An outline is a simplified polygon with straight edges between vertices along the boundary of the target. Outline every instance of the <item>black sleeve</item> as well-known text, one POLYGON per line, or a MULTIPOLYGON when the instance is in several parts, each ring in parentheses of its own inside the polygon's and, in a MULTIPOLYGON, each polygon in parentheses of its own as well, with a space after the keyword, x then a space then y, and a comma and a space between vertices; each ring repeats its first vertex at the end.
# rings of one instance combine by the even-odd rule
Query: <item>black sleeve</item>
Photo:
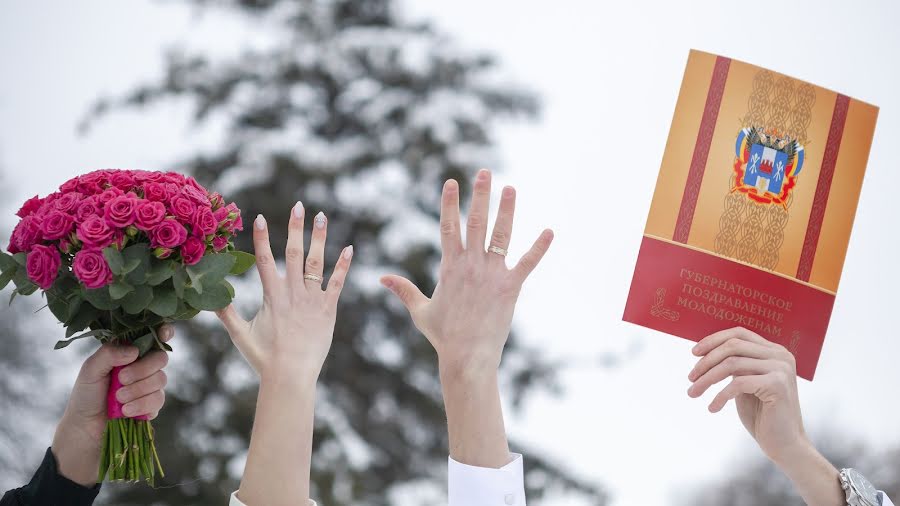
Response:
POLYGON ((6 492, 0 500, 0 506, 91 506, 100 489, 99 483, 89 488, 78 484, 58 474, 56 458, 48 448, 42 463, 27 486, 6 492))

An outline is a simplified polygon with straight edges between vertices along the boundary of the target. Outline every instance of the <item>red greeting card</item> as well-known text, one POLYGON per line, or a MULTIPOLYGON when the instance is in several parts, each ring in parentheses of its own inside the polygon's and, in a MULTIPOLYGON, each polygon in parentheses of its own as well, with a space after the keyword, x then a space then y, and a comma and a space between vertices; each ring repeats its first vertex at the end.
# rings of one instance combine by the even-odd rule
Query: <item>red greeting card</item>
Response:
POLYGON ((624 320, 695 341, 713 332, 741 325, 787 347, 796 355, 799 377, 813 379, 836 295, 879 109, 874 106, 781 74, 721 56, 691 50, 625 309, 624 320))

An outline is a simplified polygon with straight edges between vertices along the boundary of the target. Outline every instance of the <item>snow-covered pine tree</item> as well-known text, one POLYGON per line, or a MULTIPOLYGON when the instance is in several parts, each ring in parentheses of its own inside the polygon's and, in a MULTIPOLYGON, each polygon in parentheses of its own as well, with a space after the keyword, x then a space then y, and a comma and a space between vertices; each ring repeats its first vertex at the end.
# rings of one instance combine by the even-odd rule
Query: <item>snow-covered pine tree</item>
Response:
MULTIPOLYGON (((492 133, 497 118, 535 116, 539 104, 533 94, 502 82, 492 57, 460 51, 430 24, 405 21, 391 0, 194 0, 204 8, 222 9, 244 16, 276 42, 229 58, 212 58, 203 54, 170 55, 165 75, 117 99, 99 102, 92 117, 123 107, 147 107, 175 97, 193 101, 197 121, 227 121, 227 137, 217 149, 173 164, 238 202, 249 220, 263 212, 273 230, 286 230, 289 209, 299 199, 312 213, 324 209, 330 218, 327 262, 332 262, 344 244, 356 245, 354 266, 342 299, 333 347, 320 381, 312 476, 313 497, 330 506, 442 504, 447 454, 446 429, 434 353, 400 306, 380 288, 376 276, 389 270, 404 273, 430 294, 439 258, 438 215, 440 189, 445 178, 455 178, 467 189, 477 168, 493 164, 492 133)), ((175 388, 168 397, 168 407, 156 423, 170 483, 183 484, 154 491, 154 503, 176 506, 224 504, 226 494, 235 489, 250 431, 256 388, 224 332, 216 325, 194 325, 176 345, 175 388)), ((582 497, 590 504, 605 504, 602 489, 549 462, 533 449, 526 449, 530 502, 562 492, 582 497)), ((525 393, 540 385, 553 386, 553 366, 539 361, 536 352, 522 348, 512 336, 501 372, 518 405, 525 393)), ((115 487, 112 504, 147 504, 147 490, 115 487)), ((249 276, 238 300, 254 299, 256 280, 249 276)), ((283 251, 284 235, 274 234, 273 252, 283 251)))

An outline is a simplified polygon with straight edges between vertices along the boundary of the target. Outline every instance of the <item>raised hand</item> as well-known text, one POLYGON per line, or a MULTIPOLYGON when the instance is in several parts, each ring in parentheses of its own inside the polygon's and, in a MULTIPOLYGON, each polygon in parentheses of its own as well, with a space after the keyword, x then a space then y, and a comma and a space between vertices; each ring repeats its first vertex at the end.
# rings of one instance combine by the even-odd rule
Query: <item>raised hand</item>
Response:
POLYGON ((308 502, 316 382, 332 342, 338 301, 351 261, 353 250, 351 245, 342 251, 327 287, 323 289, 327 219, 321 212, 314 219, 309 255, 304 254, 304 208, 299 201, 291 211, 286 252, 286 276, 282 277, 277 271, 270 245, 266 221, 261 214, 254 222, 253 235, 258 270, 263 286, 262 307, 251 321, 245 321, 231 306, 218 313, 234 343, 260 376, 260 387, 249 452, 237 499, 251 506, 297 506, 308 502))
POLYGON ((516 193, 512 187, 503 188, 498 214, 491 237, 490 250, 485 250, 491 183, 491 172, 482 169, 477 175, 467 224, 466 245, 462 243, 460 227, 459 188, 455 180, 444 183, 440 222, 442 253, 438 283, 431 298, 427 297, 409 280, 395 275, 385 276, 381 282, 399 297, 409 311, 414 323, 437 351, 442 366, 463 366, 496 370, 501 358, 502 351, 509 334, 515 306, 523 283, 547 251, 553 239, 552 230, 545 230, 513 269, 507 269, 505 258, 512 232, 516 193))
POLYGON ((314 218, 309 253, 304 259, 304 207, 298 202, 292 210, 285 253, 286 277, 278 273, 270 245, 266 219, 260 214, 253 223, 253 238, 258 270, 263 287, 263 300, 259 311, 251 321, 245 321, 231 305, 218 313, 234 343, 255 370, 262 376, 272 368, 283 366, 290 370, 318 376, 331 345, 335 324, 337 303, 351 262, 353 247, 348 245, 341 253, 327 287, 323 289, 324 254, 327 232, 327 219, 322 212, 314 218))
POLYGON ((474 466, 500 468, 511 461, 503 420, 497 377, 497 371, 509 332, 516 302, 523 283, 547 251, 553 238, 551 230, 545 230, 513 269, 506 268, 505 257, 511 239, 516 195, 513 187, 504 188, 489 248, 485 249, 492 174, 483 169, 476 177, 467 227, 466 246, 462 242, 460 229, 459 188, 454 180, 447 181, 443 188, 440 227, 443 252, 438 283, 431 298, 426 297, 410 280, 394 275, 382 277, 382 283, 399 297, 410 313, 414 323, 437 351, 448 424, 451 457, 460 462, 474 466))
POLYGON ((740 420, 768 457, 789 476, 807 503, 811 505, 845 504, 838 478, 838 471, 817 451, 808 438, 803 425, 798 394, 795 359, 790 351, 744 328, 734 328, 710 335, 699 342, 693 349, 694 355, 701 357, 688 377, 692 384, 688 391, 690 397, 700 397, 712 386, 730 378, 730 383, 719 392, 708 407, 711 412, 719 412, 731 399, 735 401, 740 420))

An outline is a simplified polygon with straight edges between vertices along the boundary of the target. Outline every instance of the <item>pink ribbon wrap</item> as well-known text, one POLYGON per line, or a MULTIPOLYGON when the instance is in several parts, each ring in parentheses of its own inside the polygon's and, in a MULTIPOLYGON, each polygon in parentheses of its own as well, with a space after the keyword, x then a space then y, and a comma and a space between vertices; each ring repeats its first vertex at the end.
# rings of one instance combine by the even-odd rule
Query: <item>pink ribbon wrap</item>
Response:
MULTIPOLYGON (((123 404, 117 400, 116 394, 123 386, 119 378, 119 373, 124 366, 115 366, 110 373, 110 384, 107 396, 107 414, 109 419, 129 418, 122 413, 123 404)), ((129 417, 138 420, 148 420, 149 416, 145 414, 135 417, 129 417)))

